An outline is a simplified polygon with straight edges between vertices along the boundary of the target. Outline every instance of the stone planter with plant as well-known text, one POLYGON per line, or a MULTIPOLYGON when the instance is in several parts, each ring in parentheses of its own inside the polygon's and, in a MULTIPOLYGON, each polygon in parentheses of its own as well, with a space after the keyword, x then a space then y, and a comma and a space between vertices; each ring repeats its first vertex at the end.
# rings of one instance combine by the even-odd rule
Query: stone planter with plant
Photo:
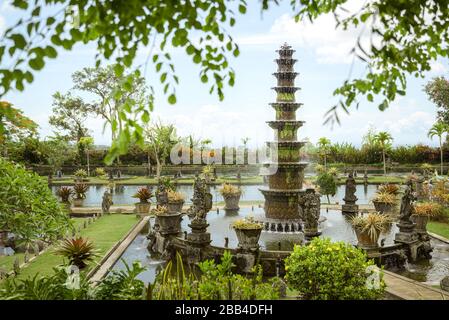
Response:
POLYGON ((245 217, 247 218, 237 220, 232 223, 231 226, 234 230, 238 239, 238 247, 243 250, 256 250, 259 248, 259 244, 258 244, 262 229, 263 229, 263 223, 259 222, 260 221, 255 221, 253 217, 245 217))
POLYGON ((150 200, 153 196, 153 194, 150 188, 146 187, 142 187, 137 190, 136 194, 133 195, 133 197, 139 199, 139 203, 135 203, 135 212, 139 215, 148 215, 150 211, 151 204, 150 200))
POLYGON ((390 226, 392 222, 389 216, 384 214, 378 213, 370 213, 366 214, 362 214, 355 216, 351 220, 351 224, 355 231, 358 241, 357 245, 361 248, 365 249, 378 248, 378 240, 381 233, 387 231, 390 226))
POLYGON ((227 210, 239 210, 239 202, 242 192, 240 188, 238 187, 225 182, 220 189, 220 193, 223 197, 225 202, 225 206, 224 209, 227 210))
POLYGON ((73 188, 74 194, 73 203, 74 207, 81 207, 83 204, 84 200, 86 197, 86 193, 88 189, 88 187, 86 184, 82 183, 76 183, 73 188))
POLYGON ((182 214, 179 212, 170 212, 166 206, 159 206, 151 211, 156 217, 155 222, 155 226, 158 226, 158 232, 164 235, 170 235, 177 234, 181 232, 181 224, 182 214))
POLYGON ((390 193, 384 192, 377 192, 375 196, 372 200, 373 203, 376 210, 380 213, 388 214, 393 212, 396 205, 397 200, 395 195, 390 193))
POLYGON ((170 213, 174 213, 181 212, 185 201, 185 195, 181 193, 173 190, 169 190, 168 189, 167 194, 168 199, 167 208, 170 213))
POLYGON ((427 224, 430 218, 441 214, 442 206, 436 203, 428 202, 422 202, 414 204, 414 212, 411 217, 412 221, 416 224, 415 229, 418 233, 423 234, 427 234, 427 224))

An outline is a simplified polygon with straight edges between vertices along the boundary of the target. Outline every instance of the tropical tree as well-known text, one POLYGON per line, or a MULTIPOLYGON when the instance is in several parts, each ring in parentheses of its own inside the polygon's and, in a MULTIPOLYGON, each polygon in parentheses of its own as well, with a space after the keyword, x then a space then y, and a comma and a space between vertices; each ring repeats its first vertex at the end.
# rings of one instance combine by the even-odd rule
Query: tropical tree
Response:
POLYGON ((374 142, 379 145, 382 151, 382 155, 383 165, 384 175, 386 175, 386 150, 390 148, 391 147, 391 143, 393 140, 391 134, 385 131, 381 131, 374 136, 374 142))
POLYGON ((106 162, 110 162, 111 156, 115 157, 126 152, 127 148, 122 147, 140 139, 140 133, 134 131, 134 135, 129 133, 130 127, 133 126, 138 114, 141 114, 144 122, 149 122, 149 112, 153 107, 153 97, 150 90, 147 86, 143 77, 135 74, 120 74, 118 77, 116 71, 117 65, 111 65, 103 68, 86 68, 73 74, 72 78, 75 85, 75 89, 95 95, 96 99, 87 105, 87 111, 95 115, 100 116, 105 120, 104 128, 109 125, 111 132, 111 137, 113 142, 110 152, 110 156, 106 158, 106 162), (116 139, 118 138, 117 132, 126 132, 128 133, 120 136, 122 148, 116 139))
POLYGON ((89 106, 82 98, 73 96, 71 92, 64 94, 57 92, 53 96, 53 107, 52 114, 49 118, 49 124, 56 128, 59 131, 65 134, 68 140, 78 143, 82 137, 88 136, 89 131, 85 124, 89 115, 88 112, 89 106))
POLYGON ((448 125, 440 121, 438 121, 431 127, 428 133, 428 137, 433 140, 433 137, 437 136, 439 140, 440 156, 440 174, 443 175, 443 148, 442 137, 443 135, 448 133, 449 128, 448 125))
POLYGON ((437 112, 438 122, 442 122, 449 125, 449 81, 442 76, 434 78, 426 84, 424 90, 427 94, 430 100, 436 104, 438 108, 437 112))
POLYGON ((89 177, 90 175, 90 149, 93 145, 94 144, 94 140, 92 137, 88 136, 80 138, 78 144, 82 146, 81 149, 85 150, 87 163, 87 173, 89 177))
POLYGON ((162 167, 170 154, 171 150, 180 140, 176 133, 176 129, 173 124, 165 125, 159 121, 145 128, 145 134, 147 147, 147 151, 151 153, 156 160, 157 167, 156 168, 156 174, 158 180, 161 174, 162 167))
POLYGON ((6 156, 8 155, 7 142, 10 141, 20 140, 25 136, 30 136, 35 134, 38 126, 36 123, 24 115, 22 111, 18 109, 13 107, 11 103, 4 101, 0 101, 0 150, 2 150, 2 154, 6 156))
POLYGON ((321 137, 318 141, 318 146, 320 155, 322 156, 324 161, 324 166, 326 170, 327 167, 327 156, 331 142, 330 140, 324 137, 321 137))

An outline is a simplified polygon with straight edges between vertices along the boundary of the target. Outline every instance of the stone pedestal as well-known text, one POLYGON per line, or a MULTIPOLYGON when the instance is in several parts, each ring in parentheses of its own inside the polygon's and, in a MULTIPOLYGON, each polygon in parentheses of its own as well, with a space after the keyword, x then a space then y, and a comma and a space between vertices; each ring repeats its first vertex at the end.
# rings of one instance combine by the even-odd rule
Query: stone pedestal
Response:
POLYGON ((342 205, 342 213, 345 214, 357 214, 359 209, 358 205, 354 203, 346 203, 342 205))
POLYGON ((408 254, 407 254, 412 261, 416 261, 418 257, 418 248, 420 245, 418 234, 415 231, 415 224, 411 221, 407 223, 403 222, 398 223, 399 232, 395 236, 395 243, 399 243, 404 244, 405 248, 407 248, 408 254))
POLYGON ((198 220, 194 219, 189 225, 189 226, 192 230, 192 232, 187 235, 187 241, 192 245, 197 247, 201 247, 208 246, 211 242, 210 235, 211 234, 207 232, 207 228, 209 225, 205 219, 203 220, 198 220))

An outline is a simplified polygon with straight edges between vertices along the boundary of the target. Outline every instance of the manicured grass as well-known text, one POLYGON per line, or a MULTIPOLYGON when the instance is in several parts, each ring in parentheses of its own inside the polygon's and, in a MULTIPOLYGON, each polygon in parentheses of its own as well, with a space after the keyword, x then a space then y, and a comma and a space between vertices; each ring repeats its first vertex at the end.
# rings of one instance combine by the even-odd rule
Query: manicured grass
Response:
POLYGON ((430 221, 429 221, 427 225, 427 230, 431 232, 439 235, 448 239, 449 239, 449 223, 430 221))
MULTIPOLYGON (((80 235, 93 241, 98 252, 98 256, 95 260, 95 262, 90 264, 90 268, 94 267, 95 263, 98 263, 101 259, 113 246, 116 243, 123 238, 126 234, 138 221, 135 215, 128 215, 114 214, 112 215, 106 215, 97 220, 79 232, 80 235)), ((25 278, 33 276, 37 273, 44 275, 52 272, 52 268, 63 263, 63 258, 53 253, 54 246, 51 246, 47 251, 40 255, 28 265, 22 269, 17 278, 25 278)), ((23 256, 15 255, 10 257, 4 257, 0 258, 0 265, 3 263, 8 264, 10 271, 16 257, 23 258, 23 256)), ((84 222, 83 218, 74 218, 76 225, 80 225, 84 222)))

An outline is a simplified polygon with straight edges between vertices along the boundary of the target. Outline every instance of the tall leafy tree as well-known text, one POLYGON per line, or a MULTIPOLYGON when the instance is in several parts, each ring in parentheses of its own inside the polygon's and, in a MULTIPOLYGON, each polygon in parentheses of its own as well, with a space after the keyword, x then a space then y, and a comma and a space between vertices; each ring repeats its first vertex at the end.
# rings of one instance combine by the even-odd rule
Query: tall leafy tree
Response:
POLYGON ((123 74, 118 77, 115 71, 118 65, 113 65, 103 68, 86 68, 73 74, 72 78, 75 85, 74 89, 92 94, 97 98, 88 104, 87 111, 102 117, 105 121, 105 128, 108 124, 111 130, 111 136, 113 143, 110 156, 105 160, 110 161, 115 157, 125 152, 129 143, 139 140, 138 135, 129 134, 129 130, 124 130, 135 124, 137 115, 141 113, 146 123, 149 119, 149 112, 152 108, 153 102, 153 98, 150 90, 146 85, 144 78, 133 74, 123 74), (124 132, 128 132, 128 134, 117 136, 117 132, 124 132), (117 144, 117 139, 121 142, 117 144))
POLYGON ((162 168, 170 154, 171 150, 180 140, 176 132, 176 128, 171 124, 166 125, 159 121, 151 125, 146 128, 145 133, 147 148, 148 152, 152 154, 156 160, 157 167, 156 168, 156 175, 159 180, 162 168))
POLYGON ((391 147, 391 143, 393 140, 391 134, 385 131, 381 131, 374 136, 374 142, 379 145, 382 150, 382 155, 383 165, 384 175, 386 175, 386 151, 391 147))
POLYGON ((90 176, 90 150, 91 148, 94 144, 94 140, 92 137, 88 136, 84 137, 82 137, 78 142, 78 144, 82 145, 82 149, 85 150, 86 155, 87 171, 88 176, 90 176))
POLYGON ((53 96, 53 107, 52 114, 49 118, 49 123, 62 134, 65 134, 68 140, 78 143, 82 137, 88 136, 89 131, 85 124, 88 118, 89 112, 89 105, 79 97, 75 97, 69 92, 64 94, 57 92, 53 96))
POLYGON ((329 151, 329 147, 331 146, 331 142, 328 138, 324 137, 320 137, 318 141, 318 146, 320 155, 322 156, 324 161, 324 166, 326 170, 327 168, 327 155, 329 151))
POLYGON ((439 121, 449 125, 449 81, 441 76, 442 77, 437 77, 428 82, 425 87, 424 90, 427 94, 430 100, 436 104, 438 108, 437 112, 437 116, 439 121))
POLYGON ((442 139, 443 135, 448 133, 449 129, 448 125, 444 123, 439 121, 434 124, 430 129, 428 133, 429 138, 433 139, 433 137, 437 136, 439 140, 440 156, 440 172, 442 176, 443 174, 443 146, 442 139))

